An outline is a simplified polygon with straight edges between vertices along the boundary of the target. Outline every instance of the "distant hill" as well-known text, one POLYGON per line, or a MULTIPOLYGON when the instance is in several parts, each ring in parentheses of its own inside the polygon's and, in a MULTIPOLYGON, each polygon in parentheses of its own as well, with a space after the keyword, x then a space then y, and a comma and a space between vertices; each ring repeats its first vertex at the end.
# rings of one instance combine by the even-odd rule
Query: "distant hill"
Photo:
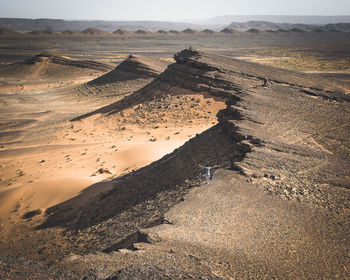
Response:
POLYGON ((256 28, 260 30, 275 30, 279 28, 279 25, 276 24, 271 22, 259 21, 251 21, 247 22, 232 22, 229 26, 228 24, 227 28, 238 30, 246 31, 253 28, 256 28))
POLYGON ((338 23, 336 24, 328 24, 323 27, 324 30, 331 31, 336 31, 349 32, 350 30, 350 23, 338 23))

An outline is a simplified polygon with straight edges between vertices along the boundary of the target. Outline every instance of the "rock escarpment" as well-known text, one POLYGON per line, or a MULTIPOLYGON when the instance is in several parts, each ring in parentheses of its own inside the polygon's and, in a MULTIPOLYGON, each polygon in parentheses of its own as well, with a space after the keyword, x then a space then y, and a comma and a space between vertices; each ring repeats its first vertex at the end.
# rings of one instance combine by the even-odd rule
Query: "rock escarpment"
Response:
MULTIPOLYGON (((135 93, 117 102, 82 117, 83 118, 96 113, 109 114, 114 114, 126 108, 155 98, 160 95, 169 94, 179 94, 177 89, 185 89, 195 92, 207 92, 214 96, 219 96, 226 99, 227 108, 217 113, 220 124, 191 140, 182 147, 155 163, 138 171, 133 175, 118 182, 116 189, 102 198, 98 198, 86 209, 93 209, 98 212, 102 205, 111 204, 107 213, 103 207, 103 214, 97 214, 92 218, 85 215, 84 222, 84 227, 112 217, 116 211, 114 206, 108 200, 115 201, 117 196, 124 197, 119 185, 132 186, 139 185, 136 192, 138 197, 142 200, 151 193, 158 193, 163 187, 165 192, 179 188, 185 191, 191 184, 186 183, 184 187, 180 187, 185 181, 194 179, 199 172, 198 163, 203 162, 214 165, 218 164, 241 171, 245 170, 248 175, 258 176, 255 172, 261 173, 258 169, 260 164, 277 164, 272 161, 263 163, 256 162, 252 163, 257 169, 253 171, 244 164, 240 167, 235 163, 242 160, 246 153, 269 143, 271 150, 287 150, 289 154, 296 147, 271 139, 286 129, 279 126, 278 118, 285 119, 292 123, 296 113, 304 130, 311 129, 310 123, 314 122, 326 127, 330 124, 324 122, 316 116, 305 123, 303 114, 299 111, 302 103, 310 110, 308 114, 313 114, 309 106, 310 100, 316 97, 317 102, 324 103, 334 100, 339 100, 342 110, 346 110, 348 96, 341 93, 341 89, 325 79, 317 79, 311 75, 270 67, 248 62, 202 53, 192 49, 186 49, 174 56, 176 63, 172 64, 152 82, 135 93), (275 133, 269 136, 264 135, 264 125, 274 127, 275 133), (266 113, 266 107, 275 111, 275 118, 270 118, 266 113), (265 79, 269 81, 269 86, 265 87, 265 79), (165 177, 154 174, 170 174, 165 177), (267 103, 259 100, 271 100, 267 103), (288 112, 288 106, 294 111, 288 112)), ((54 215, 48 220, 47 225, 56 219, 64 221, 65 214, 57 207, 48 212, 59 210, 60 215, 54 215)), ((278 186, 283 187, 279 184, 272 184, 268 187, 283 195, 283 191, 277 191, 278 186)), ((331 105, 325 105, 324 112, 333 110, 331 105)), ((310 161, 317 153, 309 151, 310 161)), ((307 153, 306 148, 300 147, 300 153, 307 153)), ((294 189, 287 196, 296 194, 294 189)), ((140 201, 135 201, 134 208, 140 201)))
MULTIPOLYGON (((118 247, 119 242, 142 227, 162 220, 162 214, 179 200, 192 187, 199 184, 201 179, 199 163, 211 165, 218 164, 222 167, 236 168, 235 161, 242 159, 245 153, 250 150, 249 145, 238 142, 245 137, 240 135, 237 131, 228 134, 225 130, 226 120, 203 133, 190 140, 186 144, 160 160, 148 166, 116 180, 114 189, 109 193, 96 198, 79 210, 79 215, 72 214, 78 209, 70 209, 73 200, 48 210, 49 217, 42 227, 50 227, 56 225, 64 226, 72 216, 76 216, 75 220, 70 222, 72 228, 79 228, 85 231, 103 224, 101 231, 94 236, 96 240, 101 239, 94 244, 90 242, 91 247, 97 246, 100 251, 118 247), (110 232, 118 232, 118 239, 110 232), (145 202, 150 211, 144 211, 145 202), (109 225, 105 227, 107 220, 109 225)), ((161 96, 185 94, 189 92, 207 92, 211 95, 226 99, 228 104, 234 104, 240 99, 241 87, 233 81, 226 80, 219 67, 201 60, 202 55, 193 50, 186 50, 175 56, 176 63, 171 65, 151 83, 135 93, 119 101, 92 113, 81 117, 80 119, 96 113, 111 115, 129 107, 161 96)), ((237 120, 238 114, 229 114, 237 120)))

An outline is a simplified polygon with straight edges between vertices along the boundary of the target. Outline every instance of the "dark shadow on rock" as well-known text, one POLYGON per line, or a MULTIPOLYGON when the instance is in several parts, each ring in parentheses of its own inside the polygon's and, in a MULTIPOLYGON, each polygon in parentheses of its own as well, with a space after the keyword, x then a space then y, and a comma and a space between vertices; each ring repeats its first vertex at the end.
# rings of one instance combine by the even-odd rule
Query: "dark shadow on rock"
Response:
MULTIPOLYGON (((187 272, 187 271, 171 268, 165 268, 158 266, 147 264, 142 264, 138 265, 133 265, 119 270, 105 280, 118 280, 116 279, 123 280, 132 279, 136 280, 151 279, 167 279, 171 280, 180 279, 195 279, 218 280, 223 280, 224 278, 212 275, 187 272)), ((82 278, 85 279, 96 279, 94 278, 82 278)))

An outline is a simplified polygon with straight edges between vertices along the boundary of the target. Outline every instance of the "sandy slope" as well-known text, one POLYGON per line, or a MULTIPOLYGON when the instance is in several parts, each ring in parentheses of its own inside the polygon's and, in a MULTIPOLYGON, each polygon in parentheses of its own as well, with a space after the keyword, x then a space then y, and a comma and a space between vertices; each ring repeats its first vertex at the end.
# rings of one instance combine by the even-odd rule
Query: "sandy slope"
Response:
MULTIPOLYGON (((54 88, 27 87, 25 81, 22 92, 11 94, 8 87, 1 88, 4 92, 2 102, 7 106, 2 108, 1 116, 0 185, 0 228, 2 251, 14 254, 26 255, 28 250, 37 255, 37 250, 32 250, 34 243, 24 250, 18 244, 31 237, 38 240, 31 230, 40 221, 46 209, 65 201, 81 193, 85 196, 74 203, 74 207, 81 206, 96 195, 113 187, 111 183, 98 183, 107 178, 120 176, 136 170, 157 160, 169 153, 195 135, 207 129, 217 122, 215 115, 217 111, 224 107, 224 100, 195 92, 179 92, 177 97, 156 100, 146 103, 141 99, 133 106, 128 106, 119 111, 118 115, 111 115, 100 114, 72 123, 70 119, 119 99, 153 80, 155 75, 168 64, 156 59, 142 57, 133 57, 128 59, 113 71, 113 82, 109 78, 106 84, 111 87, 101 89, 97 94, 83 94, 82 86, 61 84, 54 88), (159 118, 159 114, 152 109, 163 105, 162 114, 167 117, 159 118), (126 92, 120 92, 110 85, 116 81, 118 89, 125 88, 126 92), (174 101, 178 102, 175 108, 165 108, 174 101), (88 188, 97 184, 99 188, 88 188), (188 114, 181 117, 183 110, 188 114)), ((88 82, 85 71, 81 71, 81 76, 70 76, 69 83, 88 82)), ((47 74, 52 80, 61 78, 59 73, 55 77, 56 66, 45 65, 47 74)), ((40 83, 47 78, 39 75, 35 80, 40 83)), ((95 85, 94 81, 85 84, 95 85)))

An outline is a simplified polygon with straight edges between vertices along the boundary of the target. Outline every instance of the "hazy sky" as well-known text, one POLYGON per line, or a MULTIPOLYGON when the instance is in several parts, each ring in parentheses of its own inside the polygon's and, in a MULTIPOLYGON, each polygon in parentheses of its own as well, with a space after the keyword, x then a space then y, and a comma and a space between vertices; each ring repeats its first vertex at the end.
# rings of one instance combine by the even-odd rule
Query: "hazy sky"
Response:
POLYGON ((0 17, 48 18, 75 19, 98 19, 109 20, 113 19, 150 20, 176 20, 209 18, 221 15, 350 15, 350 0, 0 0, 0 17))

